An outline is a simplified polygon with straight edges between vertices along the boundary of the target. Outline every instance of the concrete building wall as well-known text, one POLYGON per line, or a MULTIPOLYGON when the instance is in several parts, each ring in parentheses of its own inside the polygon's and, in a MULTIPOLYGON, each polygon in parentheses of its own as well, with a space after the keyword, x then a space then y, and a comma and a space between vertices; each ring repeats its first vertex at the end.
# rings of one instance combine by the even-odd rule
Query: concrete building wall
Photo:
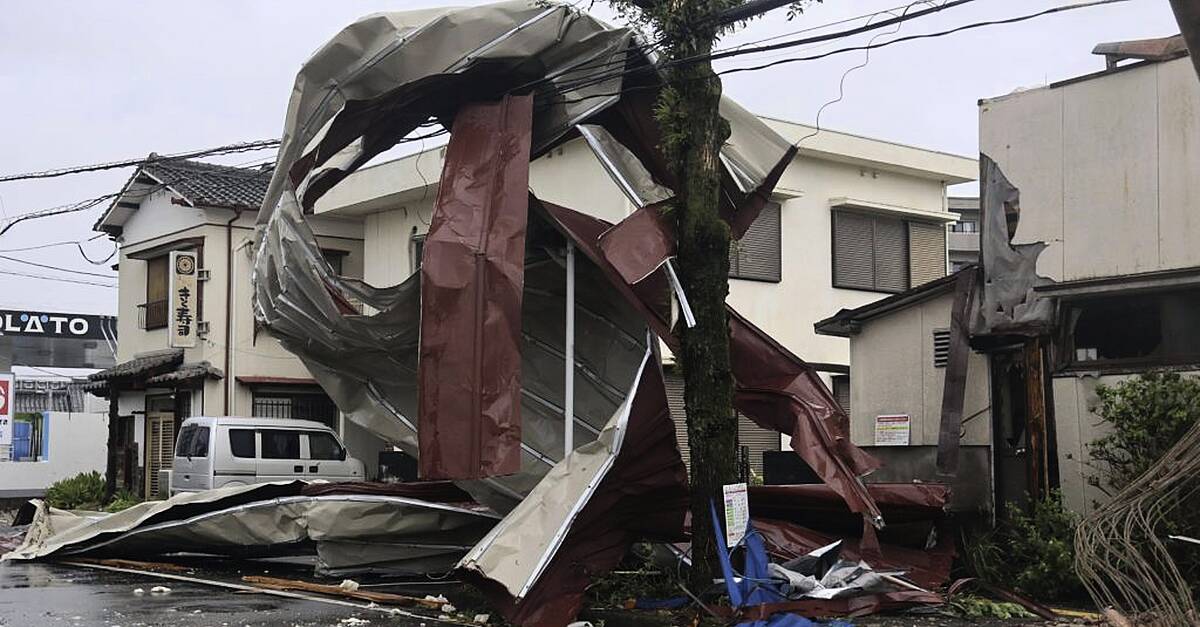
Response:
POLYGON ((1039 257, 1038 273, 1059 281, 1200 266, 1200 249, 1193 240, 1200 221, 1195 208, 1200 192, 1200 127, 1195 114, 1200 108, 1200 87, 1188 58, 1148 64, 982 101, 980 105, 980 151, 995 159, 1006 176, 1020 191, 1022 211, 1014 243, 1044 242, 1049 246, 1039 257))
MULTIPOLYGON (((933 331, 950 327, 950 315, 954 294, 950 292, 865 322, 860 331, 850 339, 851 387, 851 440, 858 446, 874 446, 875 416, 903 414, 911 417, 910 446, 936 446, 940 427, 941 409, 946 368, 934 366, 933 331)), ((983 355, 971 351, 968 360, 967 384, 963 415, 966 423, 961 443, 966 446, 991 444, 988 359, 983 355)))
POLYGON ((49 412, 45 429, 49 439, 45 460, 30 462, 0 461, 0 496, 41 496, 47 487, 55 482, 83 472, 97 471, 104 474, 106 459, 104 444, 107 436, 107 416, 102 413, 49 412))
MULTIPOLYGON (((1071 509, 1085 515, 1095 510, 1094 503, 1104 503, 1108 498, 1101 490, 1089 484, 1089 477, 1097 475, 1097 469, 1091 467, 1092 460, 1087 445, 1111 431, 1097 413, 1099 398, 1095 390, 1101 385, 1111 386, 1137 375, 1131 374, 1072 373, 1055 376, 1052 381, 1054 400, 1057 452, 1061 488, 1066 505, 1071 509)), ((1184 375, 1198 375, 1200 371, 1186 371, 1184 375)))

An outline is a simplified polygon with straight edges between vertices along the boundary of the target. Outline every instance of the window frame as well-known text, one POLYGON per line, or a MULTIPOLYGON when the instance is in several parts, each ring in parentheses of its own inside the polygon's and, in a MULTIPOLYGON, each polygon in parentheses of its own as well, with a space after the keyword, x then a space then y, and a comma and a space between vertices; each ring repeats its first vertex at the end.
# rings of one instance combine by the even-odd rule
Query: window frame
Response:
POLYGON ((908 237, 908 220, 902 217, 894 216, 867 211, 858 211, 850 208, 832 207, 830 213, 830 240, 831 244, 830 273, 831 286, 837 289, 844 289, 867 292, 893 294, 901 293, 911 288, 911 244, 908 237), (872 266, 871 273, 873 287, 868 288, 856 285, 847 285, 838 281, 838 249, 837 240, 838 229, 837 216, 840 213, 863 217, 873 220, 886 219, 900 222, 905 240, 903 246, 904 255, 903 270, 905 277, 905 286, 901 289, 882 288, 878 287, 878 276, 875 262, 877 247, 875 239, 875 228, 873 224, 870 246, 872 257, 872 266))
POLYGON ((1200 300, 1200 289, 1160 289, 1068 298, 1061 299, 1059 310, 1059 332, 1054 345, 1056 372, 1099 372, 1103 374, 1118 374, 1144 371, 1149 368, 1194 367, 1200 365, 1200 350, 1193 353, 1178 353, 1164 352, 1164 349, 1182 344, 1180 336, 1167 334, 1171 327, 1166 322, 1167 300, 1173 297, 1184 299, 1192 298, 1200 300), (1121 300, 1139 301, 1143 303, 1148 299, 1154 299, 1157 310, 1159 342, 1150 354, 1135 357, 1103 358, 1084 360, 1077 359, 1076 347, 1077 320, 1070 319, 1073 313, 1089 305, 1102 307, 1105 301, 1115 304, 1121 300))
POLYGON ((782 204, 774 201, 768 201, 742 238, 737 240, 731 240, 729 253, 730 263, 728 278, 741 280, 771 283, 782 283, 783 262, 782 257, 783 251, 782 242, 783 220, 782 204), (741 258, 745 251, 742 244, 753 228, 759 225, 766 211, 774 211, 776 226, 772 243, 775 262, 774 274, 770 276, 760 275, 752 272, 744 273, 741 269, 741 258))

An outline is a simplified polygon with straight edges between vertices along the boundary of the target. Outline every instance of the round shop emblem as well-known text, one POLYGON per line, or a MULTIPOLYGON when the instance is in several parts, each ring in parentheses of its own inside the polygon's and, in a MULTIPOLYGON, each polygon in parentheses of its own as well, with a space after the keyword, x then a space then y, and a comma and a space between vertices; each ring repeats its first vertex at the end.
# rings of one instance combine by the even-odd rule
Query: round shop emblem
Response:
POLYGON ((184 275, 192 275, 195 271, 195 259, 191 256, 180 255, 176 259, 175 265, 177 274, 184 275))

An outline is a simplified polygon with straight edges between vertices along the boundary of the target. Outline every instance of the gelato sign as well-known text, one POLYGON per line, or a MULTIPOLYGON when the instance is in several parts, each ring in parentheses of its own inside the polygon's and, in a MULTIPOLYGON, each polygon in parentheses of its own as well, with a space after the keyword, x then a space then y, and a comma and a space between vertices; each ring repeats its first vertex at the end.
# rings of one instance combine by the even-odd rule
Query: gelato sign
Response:
POLYGON ((0 335, 15 336, 26 336, 56 338, 105 339, 116 338, 116 318, 109 316, 86 315, 15 310, 0 310, 0 335))

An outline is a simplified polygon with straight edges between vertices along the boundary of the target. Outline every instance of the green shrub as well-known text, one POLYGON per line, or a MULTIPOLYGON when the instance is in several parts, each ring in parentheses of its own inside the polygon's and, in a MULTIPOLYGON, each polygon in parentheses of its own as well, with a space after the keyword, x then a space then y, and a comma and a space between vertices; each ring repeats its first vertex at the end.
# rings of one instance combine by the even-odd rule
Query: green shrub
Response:
MULTIPOLYGON (((1109 434, 1090 443, 1088 449, 1097 473, 1088 482, 1113 496, 1143 474, 1186 434, 1200 419, 1200 378, 1183 376, 1175 372, 1149 372, 1111 386, 1102 385, 1097 388, 1100 404, 1096 411, 1111 430, 1109 434)), ((1165 514, 1161 525, 1154 533, 1161 538, 1170 535, 1197 536, 1200 532, 1200 510, 1193 502, 1159 503, 1165 514)), ((1200 592, 1200 547, 1189 543, 1168 543, 1174 560, 1186 580, 1193 583, 1193 589, 1200 592)))
POLYGON ((122 511, 143 501, 137 495, 123 488, 117 492, 109 503, 105 508, 106 512, 114 513, 122 511))
POLYGON ((99 510, 103 505, 105 490, 105 480, 96 470, 88 473, 81 473, 72 477, 55 482, 47 489, 44 500, 50 506, 61 509, 99 510))
POLYGON ((1143 473, 1169 450, 1200 418, 1200 379, 1182 376, 1175 372, 1149 372, 1111 386, 1101 385, 1096 388, 1101 403, 1096 412, 1111 429, 1111 433, 1088 444, 1089 453, 1099 473, 1091 482, 1112 494, 1118 492, 1143 473))
POLYGON ((1074 570, 1074 534, 1079 517, 1062 505, 1060 494, 1056 491, 1046 499, 1032 502, 1028 513, 1010 502, 1005 516, 992 531, 970 538, 964 542, 964 559, 975 576, 1000 587, 1012 589, 1039 600, 1056 601, 1082 598, 1084 589, 1074 570))

